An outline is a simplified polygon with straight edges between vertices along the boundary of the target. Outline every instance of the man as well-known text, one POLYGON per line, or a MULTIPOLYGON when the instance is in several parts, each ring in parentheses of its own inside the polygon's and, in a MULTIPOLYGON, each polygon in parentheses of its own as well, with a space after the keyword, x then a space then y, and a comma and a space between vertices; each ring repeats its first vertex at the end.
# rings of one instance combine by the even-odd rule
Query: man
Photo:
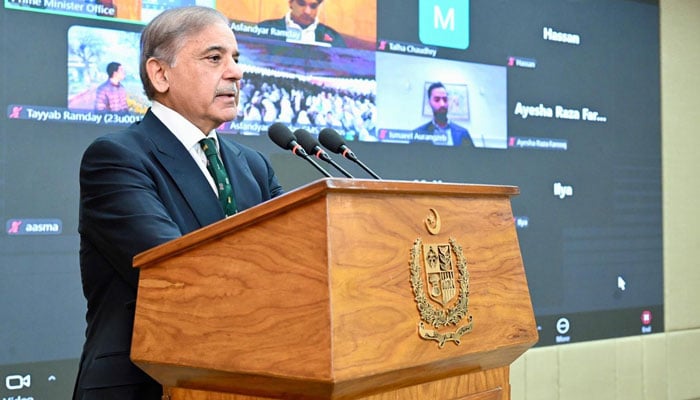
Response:
POLYGON ((346 43, 341 35, 333 29, 326 25, 319 22, 317 15, 323 0, 288 0, 290 9, 284 17, 279 19, 266 20, 258 24, 259 27, 274 29, 281 32, 286 31, 288 41, 292 41, 304 43, 337 47, 346 47, 346 43))
POLYGON ((231 180, 221 187, 230 186, 237 210, 241 211, 281 194, 282 190, 268 160, 258 152, 217 135, 214 129, 236 116, 242 69, 237 63, 239 57, 237 41, 225 17, 216 10, 197 6, 166 10, 147 25, 141 36, 140 72, 145 91, 152 105, 141 121, 120 132, 97 139, 84 153, 80 171, 80 211, 79 232, 81 236, 80 260, 83 289, 87 302, 87 323, 86 338, 73 400, 118 399, 160 400, 162 387, 132 363, 129 358, 139 270, 132 268, 132 258, 138 253, 225 218, 224 205, 217 194, 219 190, 208 170, 201 139, 214 139, 205 149, 219 148, 218 156, 231 180))
POLYGON ((454 146, 473 146, 473 142, 467 129, 449 120, 447 115, 449 110, 449 100, 448 93, 444 85, 440 81, 430 85, 427 91, 429 103, 433 113, 433 119, 427 123, 415 129, 414 136, 415 140, 430 141, 435 145, 454 146))
POLYGON ((108 75, 108 80, 96 88, 95 110, 99 111, 120 112, 124 112, 128 111, 127 97, 126 88, 120 83, 125 77, 124 67, 120 63, 112 62, 107 65, 106 71, 108 75))

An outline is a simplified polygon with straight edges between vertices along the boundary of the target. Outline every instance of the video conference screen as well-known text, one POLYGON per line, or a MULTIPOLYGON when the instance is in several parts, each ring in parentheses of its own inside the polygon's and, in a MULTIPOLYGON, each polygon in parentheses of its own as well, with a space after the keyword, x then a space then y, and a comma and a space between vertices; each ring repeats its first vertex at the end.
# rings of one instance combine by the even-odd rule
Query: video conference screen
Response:
MULTIPOLYGON (((5 112, 0 118, 0 212, 5 228, 0 238, 0 396, 1 400, 69 398, 85 334, 85 306, 78 267, 78 169, 83 150, 98 136, 119 130, 140 119, 149 106, 138 75, 139 39, 143 26, 166 8, 195 4, 217 8, 229 18, 239 44, 244 73, 238 117, 217 131, 267 154, 287 192, 323 177, 314 167, 268 140, 267 129, 273 122, 317 134, 326 127, 337 131, 362 162, 384 179, 519 186, 520 194, 512 198, 514 218, 542 346, 663 332, 662 200, 661 185, 659 21, 659 1, 603 0, 220 0, 3 0, 0 16, 0 96, 5 112), (290 6, 316 11, 316 32, 312 34, 287 23, 290 6), (127 95, 116 102, 103 87, 115 70, 127 95)), ((372 179, 366 170, 336 154, 333 159, 355 178, 372 179)), ((324 163, 331 175, 343 177, 337 170, 324 163)))

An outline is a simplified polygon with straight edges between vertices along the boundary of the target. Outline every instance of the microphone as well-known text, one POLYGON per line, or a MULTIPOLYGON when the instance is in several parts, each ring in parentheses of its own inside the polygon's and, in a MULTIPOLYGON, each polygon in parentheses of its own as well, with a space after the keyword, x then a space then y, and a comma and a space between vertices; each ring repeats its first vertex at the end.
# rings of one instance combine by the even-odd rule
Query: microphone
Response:
POLYGON ((298 129, 293 133, 297 140, 308 154, 313 154, 318 158, 332 165, 345 176, 349 178, 355 178, 334 161, 331 158, 321 147, 319 142, 313 137, 311 133, 304 129, 298 129))
POLYGON ((308 156, 307 152, 304 149, 297 141, 291 130, 281 123, 275 123, 268 127, 268 135, 272 141, 283 149, 290 150, 295 154, 303 158, 313 165, 317 170, 327 177, 333 177, 329 173, 308 156))
POLYGON ((333 128, 325 128, 319 132, 319 140, 322 145, 331 151, 337 154, 341 154, 345 158, 351 160, 357 164, 374 178, 380 180, 382 179, 358 159, 339 134, 333 128))
POLYGON ((268 135, 272 141, 282 148, 288 150, 290 150, 295 154, 303 158, 308 156, 303 147, 296 142, 296 139, 290 130, 284 125, 280 123, 273 123, 268 129, 268 135))

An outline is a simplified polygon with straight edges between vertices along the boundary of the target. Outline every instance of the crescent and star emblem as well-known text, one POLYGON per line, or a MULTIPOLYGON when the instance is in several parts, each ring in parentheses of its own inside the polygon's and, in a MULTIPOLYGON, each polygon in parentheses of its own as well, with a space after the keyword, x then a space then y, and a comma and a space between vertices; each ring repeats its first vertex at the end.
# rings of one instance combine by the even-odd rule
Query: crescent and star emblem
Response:
POLYGON ((426 228, 431 235, 436 235, 440 232, 441 226, 441 222, 440 217, 436 209, 430 207, 429 214, 424 221, 426 228))

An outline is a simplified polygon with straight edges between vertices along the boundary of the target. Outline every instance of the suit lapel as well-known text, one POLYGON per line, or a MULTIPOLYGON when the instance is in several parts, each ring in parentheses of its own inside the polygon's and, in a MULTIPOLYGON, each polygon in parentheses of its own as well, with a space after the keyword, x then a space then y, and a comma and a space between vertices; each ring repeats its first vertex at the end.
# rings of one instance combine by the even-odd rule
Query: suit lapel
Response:
POLYGON ((144 117, 142 124, 147 134, 151 139, 155 148, 153 153, 163 167, 166 173, 170 175, 176 187, 185 199, 200 225, 202 227, 224 218, 224 214, 216 196, 213 192, 207 180, 202 176, 202 172, 196 164, 189 152, 173 134, 149 111, 144 117))

